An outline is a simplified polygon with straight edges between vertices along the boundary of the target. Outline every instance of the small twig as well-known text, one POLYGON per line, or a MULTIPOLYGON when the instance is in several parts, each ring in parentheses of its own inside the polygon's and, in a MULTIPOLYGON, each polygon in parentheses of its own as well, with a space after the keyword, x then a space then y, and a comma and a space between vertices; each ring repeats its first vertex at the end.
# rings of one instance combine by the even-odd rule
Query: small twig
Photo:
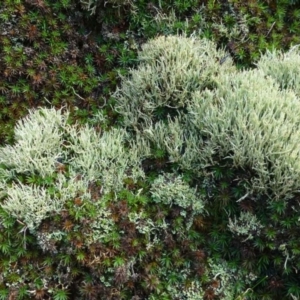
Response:
POLYGON ((287 251, 286 252, 287 255, 286 258, 284 265, 284 266, 285 271, 287 267, 287 263, 289 259, 289 255, 287 251))
POLYGON ((85 101, 85 99, 76 93, 73 87, 71 87, 75 95, 80 98, 80 99, 85 101))
POLYGON ((26 226, 26 224, 25 224, 18 219, 17 218, 17 222, 21 224, 22 225, 26 226))
POLYGON ((104 104, 101 106, 98 107, 101 109, 106 106, 107 103, 105 97, 104 100, 104 104))
POLYGON ((85 35, 83 36, 86 38, 93 32, 91 31, 85 35))
POLYGON ((230 54, 227 55, 220 60, 219 63, 221 65, 225 62, 228 57, 230 57, 230 54))
POLYGON ((51 105, 52 105, 50 101, 45 97, 44 98, 46 101, 47 102, 51 105))
POLYGON ((19 233, 23 233, 24 237, 24 248, 26 251, 27 246, 26 248, 26 232, 28 228, 27 225, 26 225, 22 222, 18 220, 17 221, 17 222, 25 226, 25 227, 20 230, 19 233))
POLYGON ((235 202, 239 202, 243 200, 249 196, 249 193, 247 193, 238 200, 235 202))
POLYGON ((267 38, 268 36, 272 30, 274 26, 276 23, 276 21, 274 21, 269 30, 267 34, 266 35, 267 38))

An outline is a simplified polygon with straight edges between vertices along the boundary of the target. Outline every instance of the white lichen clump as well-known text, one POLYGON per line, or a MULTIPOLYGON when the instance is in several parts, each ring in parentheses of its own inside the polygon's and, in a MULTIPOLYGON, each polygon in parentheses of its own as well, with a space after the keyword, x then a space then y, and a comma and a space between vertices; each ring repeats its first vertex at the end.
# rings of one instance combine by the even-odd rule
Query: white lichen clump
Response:
POLYGON ((116 100, 116 110, 124 117, 123 124, 126 126, 131 126, 135 127, 141 122, 150 125, 156 109, 164 107, 172 108, 176 109, 185 107, 189 101, 193 92, 206 87, 212 84, 212 76, 219 72, 229 72, 234 69, 232 62, 229 58, 220 69, 220 60, 227 55, 224 51, 216 49, 216 45, 212 42, 205 39, 201 40, 196 38, 180 36, 161 36, 146 43, 138 56, 140 63, 137 69, 130 70, 128 78, 123 78, 122 85, 116 92, 114 96, 116 100))
POLYGON ((204 205, 202 200, 197 192, 197 188, 191 188, 188 184, 183 181, 181 176, 177 176, 171 173, 166 173, 161 175, 155 180, 151 186, 150 192, 153 200, 157 203, 162 203, 170 206, 175 205, 180 206, 183 210, 187 210, 189 208, 195 213, 202 213, 204 205))
POLYGON ((56 111, 55 109, 42 109, 30 112, 29 115, 17 123, 14 133, 16 142, 13 146, 6 146, 0 149, 0 163, 4 164, 9 169, 5 171, 1 170, 4 175, 10 176, 12 172, 23 173, 27 172, 32 173, 37 172, 42 176, 51 175, 55 169, 56 160, 62 155, 63 128, 67 127, 68 112, 62 114, 61 110, 56 111))
POLYGON ((259 236, 262 228, 264 227, 257 218, 256 216, 249 212, 242 212, 240 216, 237 219, 235 216, 234 220, 230 218, 229 219, 228 229, 235 235, 245 236, 244 237, 246 238, 242 241, 244 242, 250 239, 253 239, 253 236, 259 236))
POLYGON ((80 195, 81 199, 91 200, 92 197, 87 187, 94 182, 99 182, 102 187, 100 193, 104 194, 112 191, 116 193, 124 187, 124 178, 131 178, 135 181, 145 176, 141 166, 141 158, 149 152, 146 143, 137 143, 130 141, 130 150, 125 149, 125 141, 128 136, 124 129, 114 129, 110 132, 98 133, 93 129, 88 127, 70 126, 67 122, 69 113, 59 110, 42 108, 30 111, 27 117, 19 121, 15 129, 16 143, 12 146, 6 146, 0 149, 0 162, 3 166, 0 171, 1 181, 1 193, 4 200, 2 207, 13 216, 24 222, 29 229, 34 230, 48 216, 52 213, 58 214, 66 201, 80 195), (44 183, 35 183, 33 178, 38 178, 44 183), (58 167, 65 167, 64 172, 59 172, 58 167), (28 178, 21 182, 18 176, 28 178))
MULTIPOLYGON (((222 75, 216 80, 218 84, 214 90, 207 90, 195 92, 188 108, 191 122, 195 125, 198 131, 207 138, 205 145, 201 147, 204 151, 199 157, 198 161, 211 161, 211 153, 216 154, 220 159, 230 157, 236 167, 249 168, 256 172, 257 177, 252 179, 253 190, 265 193, 271 190, 273 195, 277 198, 284 197, 288 198, 292 193, 299 189, 298 181, 300 174, 300 166, 299 162, 300 152, 299 144, 300 140, 300 127, 298 113, 300 109, 300 100, 292 90, 281 90, 276 82, 271 78, 266 76, 262 70, 251 70, 222 75), (209 156, 205 158, 204 153, 209 156)), ((200 146, 194 145, 195 149, 200 146)))
POLYGON ((131 70, 127 78, 123 78, 123 82, 115 94, 116 102, 116 109, 122 116, 123 125, 137 131, 142 137, 167 153, 170 162, 176 163, 183 169, 191 170, 202 176, 206 167, 218 164, 222 159, 231 159, 234 167, 251 170, 255 173, 250 182, 251 190, 256 193, 266 194, 273 199, 290 198, 299 190, 300 162, 300 134, 299 113, 300 109, 299 92, 299 75, 300 57, 298 47, 293 48, 286 55, 279 52, 266 53, 257 64, 259 68, 252 70, 235 70, 230 60, 220 63, 227 54, 221 50, 217 50, 215 44, 209 41, 185 36, 167 36, 154 39, 145 44, 138 57, 140 63, 137 69, 131 70), (166 114, 160 118, 161 110, 166 114))
POLYGON ((296 45, 289 50, 285 53, 281 51, 267 51, 260 59, 257 64, 258 69, 264 70, 264 73, 271 77, 279 84, 282 89, 291 89, 300 97, 300 76, 299 72, 300 60, 300 54, 299 45, 296 45))

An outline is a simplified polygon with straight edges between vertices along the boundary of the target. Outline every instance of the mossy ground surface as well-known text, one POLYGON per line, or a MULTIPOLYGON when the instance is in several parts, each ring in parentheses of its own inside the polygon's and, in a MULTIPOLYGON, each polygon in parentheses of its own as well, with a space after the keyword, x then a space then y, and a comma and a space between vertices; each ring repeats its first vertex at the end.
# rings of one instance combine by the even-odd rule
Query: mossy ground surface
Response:
MULTIPOLYGON (((101 243, 90 240, 91 232, 99 232, 96 216, 99 209, 96 199, 101 197, 101 181, 87 187, 95 202, 82 200, 80 195, 68 200, 60 213, 51 215, 40 224, 38 232, 30 232, 23 221, 0 209, 0 299, 179 299, 290 299, 300 297, 300 285, 298 273, 300 251, 298 221, 299 196, 296 192, 289 202, 281 200, 270 203, 267 196, 237 201, 247 194, 248 180, 255 175, 250 168, 236 168, 230 158, 208 167, 202 177, 190 170, 181 170, 176 163, 170 163, 166 151, 152 144, 151 155, 143 161, 142 167, 146 177, 134 182, 130 176, 124 179, 124 188, 116 194, 106 193, 101 209, 109 209, 113 228, 101 243), (187 228, 192 212, 177 205, 157 204, 151 197, 151 185, 163 173, 170 173, 175 170, 192 187, 198 186, 202 196, 207 199, 207 214, 195 216, 191 225, 187 228), (227 225, 239 232, 248 213, 255 214, 265 227, 261 234, 252 240, 232 234, 227 225), (228 215, 240 217, 240 222, 228 221, 228 215), (221 290, 220 284, 234 285, 221 290), (166 221, 167 229, 162 221, 166 221)), ((296 1, 240 1, 189 0, 167 1, 99 2, 93 16, 79 0, 2 0, 0 7, 0 141, 3 147, 15 142, 14 125, 32 109, 42 107, 66 108, 70 111, 69 124, 77 123, 79 128, 89 123, 98 133, 122 126, 123 117, 114 110, 116 103, 113 95, 123 76, 138 65, 137 53, 148 40, 157 36, 184 33, 213 40, 218 47, 227 50, 237 68, 254 68, 261 54, 267 50, 278 49, 286 50, 300 42, 300 4, 296 1), (101 117, 95 117, 100 109, 101 117)), ((51 194, 59 173, 69 176, 70 165, 57 164, 56 176, 43 178, 37 174, 19 173, 16 178, 21 183, 47 187, 51 194)), ((255 223, 251 233, 255 235, 260 227, 255 223)), ((157 121, 166 117, 164 112, 157 114, 157 121)), ((125 147, 131 148, 128 140, 125 147)))

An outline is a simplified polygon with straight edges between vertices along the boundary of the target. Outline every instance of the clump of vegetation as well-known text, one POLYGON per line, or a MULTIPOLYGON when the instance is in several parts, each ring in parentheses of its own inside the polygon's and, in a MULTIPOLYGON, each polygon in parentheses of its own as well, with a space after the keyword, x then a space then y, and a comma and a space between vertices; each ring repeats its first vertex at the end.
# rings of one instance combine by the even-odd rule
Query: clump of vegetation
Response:
POLYGON ((299 52, 299 47, 300 46, 296 45, 286 52, 281 51, 268 51, 263 55, 257 63, 257 68, 263 70, 267 75, 271 77, 279 84, 281 89, 292 89, 299 97, 300 93, 300 82, 299 73, 297 70, 300 62, 299 61, 300 57, 299 52))
MULTIPOLYGON (((104 106, 109 100, 108 90, 116 87, 118 72, 125 73, 124 66, 131 63, 134 56, 133 51, 123 46, 124 37, 119 41, 105 41, 92 33, 101 25, 95 25, 95 21, 75 3, 68 1, 5 1, 1 4, 0 19, 1 27, 0 46, 0 61, 1 65, 0 74, 0 143, 13 142, 13 127, 16 121, 26 114, 28 109, 40 106, 54 106, 58 108, 67 105, 71 113, 72 119, 87 123, 87 119, 98 106, 104 106)), ((110 113, 113 124, 113 116, 109 110, 105 113, 110 113)))
POLYGON ((162 196, 158 190, 159 180, 152 183, 146 181, 143 165, 143 159, 150 156, 149 146, 145 141, 129 139, 128 133, 122 128, 99 132, 86 125, 69 125, 69 111, 42 108, 30 111, 28 116, 17 123, 15 131, 15 143, 1 148, 0 154, 1 172, 1 205, 0 209, 1 223, 1 273, 0 294, 3 299, 14 295, 20 299, 72 299, 76 298, 85 299, 105 298, 110 299, 129 299, 136 297, 153 299, 162 296, 166 299, 172 299, 175 292, 169 285, 188 285, 180 291, 190 291, 189 280, 193 279, 199 285, 204 285, 199 279, 205 272, 205 253, 201 248, 201 235, 185 226, 187 222, 192 223, 192 218, 203 213, 202 200, 197 197, 197 191, 181 181, 181 185, 189 192, 185 196, 184 191, 168 192, 175 197, 174 206, 170 206, 167 190, 162 196), (181 206, 185 209, 185 214, 180 213, 181 206), (194 199, 185 199, 191 193, 194 199))
MULTIPOLYGON (((190 35, 194 32, 202 38, 213 40, 220 47, 226 47, 232 57, 239 68, 246 67, 253 67, 263 51, 277 49, 288 50, 291 45, 299 44, 299 21, 300 11, 296 1, 263 1, 257 0, 251 1, 237 0, 220 2, 213 0, 199 1, 195 0, 179 1, 161 1, 155 0, 148 3, 144 1, 118 1, 112 0, 105 2, 107 6, 111 5, 121 12, 120 15, 124 15, 128 21, 128 34, 130 45, 139 45, 149 39, 159 35, 169 35, 186 32, 190 35)), ((105 19, 102 6, 96 13, 100 15, 100 20, 105 19)), ((102 1, 92 1, 88 3, 102 3, 102 1)))
POLYGON ((298 5, 295 1, 262 1, 258 0, 252 1, 234 0, 220 3, 213 0, 204 1, 202 8, 195 9, 189 22, 195 28, 199 28, 202 36, 213 39, 219 45, 225 46, 230 53, 239 68, 246 67, 253 67, 254 63, 258 61, 261 54, 268 50, 280 49, 284 51, 288 50, 291 45, 299 44, 299 37, 298 33, 300 12, 298 5), (200 22, 201 26, 198 26, 200 22))
MULTIPOLYGON (((162 38, 168 43, 185 50, 188 57, 194 57, 195 48, 206 63, 197 70, 191 61, 182 60, 182 76, 178 81, 175 72, 166 72, 161 79, 148 82, 159 87, 145 85, 145 70, 180 63, 173 55, 160 53, 162 44, 161 38, 150 41, 139 54, 141 65, 130 71, 114 95, 120 117, 118 128, 110 128, 104 112, 100 110, 93 118, 94 128, 87 125, 70 124, 70 111, 64 108, 31 110, 28 116, 17 123, 14 144, 2 147, 0 153, 1 175, 1 273, 0 294, 3 299, 15 296, 21 299, 43 298, 64 299, 93 299, 101 297, 108 299, 214 299, 240 299, 244 297, 274 299, 300 296, 298 275, 300 246, 298 236, 299 219, 297 145, 299 129, 296 115, 299 109, 298 97, 291 87, 281 89, 285 76, 276 75, 272 78, 262 69, 238 71, 229 60, 221 64, 220 59, 225 53, 210 42, 184 36, 162 38), (164 84, 174 82, 174 95, 163 102, 164 84), (145 94, 145 107, 156 107, 142 113, 138 104, 145 94), (195 87, 188 95, 182 85, 195 81, 195 87), (130 91, 130 80, 139 79, 130 91), (150 58, 152 53, 158 53, 154 64, 150 58), (156 114, 156 108, 162 109, 164 114, 156 114), (130 99, 132 110, 126 111, 130 99)), ((286 72, 285 68, 277 68, 278 72, 286 72)), ((280 65, 282 60, 272 61, 280 65)))
POLYGON ((34 1, 4 0, 0 12, 1 27, 0 48, 0 141, 3 145, 0 152, 1 203, 0 216, 0 299, 199 299, 296 299, 300 297, 298 272, 300 247, 299 242, 298 131, 298 86, 299 52, 297 46, 284 53, 291 45, 299 43, 299 10, 295 1, 196 1, 144 1, 92 0, 34 1), (26 114, 41 105, 53 108, 34 110, 14 128, 15 123, 26 114), (256 70, 237 71, 249 65, 256 70), (171 36, 184 31, 186 36, 171 36), (79 125, 86 122, 93 126, 79 125), (120 82, 117 92, 111 96, 120 82))
POLYGON ((112 125, 115 119, 115 114, 110 108, 111 100, 110 95, 115 89, 120 79, 119 74, 127 74, 127 67, 135 65, 137 50, 150 38, 160 35, 168 36, 179 32, 194 33, 198 36, 212 40, 221 48, 226 47, 235 63, 240 67, 254 66, 262 52, 268 49, 280 48, 286 50, 293 44, 299 43, 298 36, 299 10, 294 1, 251 1, 251 4, 242 0, 219 3, 213 0, 205 1, 190 0, 186 1, 154 1, 150 3, 143 1, 94 0, 34 1, 4 0, 0 12, 1 27, 0 48, 1 65, 0 76, 0 143, 8 143, 13 141, 13 127, 16 121, 27 113, 28 109, 43 105, 52 105, 56 107, 67 104, 71 112, 72 119, 88 122, 89 118, 99 105, 104 106, 112 125))
POLYGON ((134 5, 134 1, 130 0, 110 0, 106 1, 102 0, 87 0, 89 1, 80 0, 80 2, 81 6, 91 14, 95 14, 97 10, 98 11, 107 5, 111 5, 116 8, 120 9, 121 8, 125 9, 124 8, 128 7, 132 9, 133 9, 134 5))
MULTIPOLYGON (((249 273, 253 273, 259 283, 252 297, 260 300, 263 294, 271 298, 287 295, 299 296, 297 276, 299 244, 297 240, 299 220, 297 216, 300 208, 298 199, 299 183, 299 129, 298 114, 300 110, 296 87, 296 78, 286 87, 287 60, 274 59, 268 64, 268 54, 263 57, 258 69, 239 71, 228 65, 218 64, 219 71, 209 73, 208 80, 201 80, 203 72, 201 67, 193 74, 196 83, 198 77, 201 83, 210 82, 207 86, 198 86, 177 106, 176 98, 181 97, 182 89, 173 89, 177 97, 170 97, 174 102, 172 106, 166 101, 159 103, 157 95, 163 85, 159 80, 147 82, 156 84, 150 88, 144 84, 146 80, 144 70, 152 67, 153 62, 145 63, 142 57, 147 57, 148 46, 144 46, 141 55, 141 66, 133 70, 115 94, 118 111, 122 117, 119 121, 150 143, 154 158, 159 154, 193 186, 201 189, 207 215, 200 218, 200 228, 207 234, 208 248, 204 247, 212 258, 220 257, 240 266, 249 273), (144 108, 155 107, 165 111, 164 115, 158 116, 153 109, 148 111, 144 108), (132 110, 137 106, 136 115, 128 113, 128 101, 132 110), (278 72, 268 77, 269 65, 278 72), (137 93, 135 98, 130 85, 131 78, 137 93), (140 99, 144 99, 143 106, 138 105, 140 99), (276 285, 276 292, 270 288, 276 285), (286 67, 280 68, 283 63, 286 67)), ((197 45, 194 39, 177 36, 164 38, 176 47, 182 42, 197 45)), ((210 61, 218 62, 220 55, 211 43, 203 53, 211 53, 210 61)), ((149 42, 151 53, 155 52, 151 47, 161 49, 162 40, 159 38, 149 42)), ((180 82, 175 80, 177 73, 167 72, 163 82, 180 82)), ((295 55, 287 54, 289 64, 295 65, 300 59, 295 55)), ((155 61, 155 66, 168 60, 168 51, 165 58, 162 53, 155 61)), ((181 60, 183 73, 188 75, 189 68, 185 60, 181 60)), ((161 192, 169 190, 166 185, 161 192)), ((211 67, 207 63, 208 73, 211 67)), ((193 226, 197 226, 197 217, 193 226)), ((168 179, 168 186, 173 181, 168 179)), ((276 52, 273 57, 280 56, 276 52)))
POLYGON ((198 131, 203 132, 207 139, 204 147, 209 147, 212 154, 216 153, 218 157, 229 157, 235 166, 244 167, 250 166, 257 173, 257 178, 251 183, 252 189, 264 191, 271 189, 272 198, 288 197, 298 190, 298 159, 299 151, 297 146, 299 139, 299 128, 296 113, 300 107, 299 100, 294 92, 290 90, 281 90, 274 80, 259 70, 220 75, 216 80, 218 87, 213 90, 206 90, 195 93, 191 103, 188 108, 191 122, 195 125, 198 131))
MULTIPOLYGON (((139 64, 138 68, 130 71, 130 79, 123 78, 122 87, 116 91, 115 96, 116 100, 115 109, 120 112, 123 117, 123 125, 137 127, 138 123, 142 131, 148 125, 155 121, 155 115, 159 119, 163 116, 167 117, 167 113, 173 110, 175 114, 186 106, 194 91, 208 87, 212 84, 212 75, 219 71, 220 62, 226 55, 224 51, 217 50, 214 44, 207 40, 192 39, 187 37, 179 39, 173 36, 161 37, 151 41, 144 45, 138 55, 139 64), (175 75, 170 76, 171 73, 175 75)), ((233 68, 232 64, 229 59, 221 70, 225 72, 233 68)))

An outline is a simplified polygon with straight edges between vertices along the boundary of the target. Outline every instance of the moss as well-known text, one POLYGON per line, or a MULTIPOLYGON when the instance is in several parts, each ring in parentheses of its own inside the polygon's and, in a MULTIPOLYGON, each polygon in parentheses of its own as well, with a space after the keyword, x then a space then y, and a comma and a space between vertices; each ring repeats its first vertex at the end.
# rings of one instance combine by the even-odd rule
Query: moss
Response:
MULTIPOLYGON (((296 46, 287 53, 272 51, 278 48, 284 50, 299 42, 299 11, 295 1, 229 1, 221 3, 212 0, 204 1, 92 1, 67 0, 59 1, 16 1, 4 0, 0 12, 1 25, 0 52, 2 67, 0 74, 0 143, 12 143, 2 147, 0 230, 0 298, 114 299, 240 299, 246 297, 253 299, 285 299, 299 297, 299 203, 297 163, 298 51, 296 46), (47 132, 43 117, 35 113, 36 126, 44 131, 13 129, 15 123, 32 109, 41 105, 68 109, 68 122, 47 132), (233 61, 238 69, 250 66, 260 69, 252 72, 234 70, 233 61), (201 207, 196 215, 189 204, 197 202, 201 207), (184 38, 172 37, 177 33, 186 33, 184 38), (118 84, 118 92, 111 97, 118 84), (259 61, 260 52, 266 53, 259 61)), ((57 115, 53 113, 46 123, 55 124, 57 115)))
MULTIPOLYGON (((284 286, 278 283, 288 271, 286 282, 293 281, 295 274, 288 265, 288 260, 294 267, 297 255, 292 257, 289 250, 282 251, 280 245, 288 244, 296 254, 300 243, 288 241, 282 232, 290 229, 297 224, 296 216, 300 204, 296 204, 298 195, 297 150, 299 132, 298 121, 299 102, 291 81, 290 88, 281 89, 282 80, 286 75, 288 67, 279 67, 285 60, 274 54, 272 62, 277 71, 270 76, 265 76, 269 71, 266 58, 262 56, 262 63, 258 69, 250 70, 238 70, 219 63, 214 65, 217 71, 209 73, 211 65, 206 63, 209 85, 201 84, 190 91, 192 95, 183 97, 184 101, 180 105, 174 101, 173 105, 178 114, 174 116, 167 102, 161 104, 167 107, 167 117, 157 118, 151 110, 141 110, 137 104, 144 89, 135 79, 140 69, 132 70, 132 76, 124 78, 125 82, 116 93, 119 113, 125 116, 126 120, 123 124, 150 143, 156 149, 161 149, 172 170, 180 173, 193 172, 193 179, 188 180, 191 187, 198 187, 207 215, 195 216, 191 229, 195 228, 207 234, 208 243, 207 250, 214 261, 221 257, 230 263, 242 265, 241 271, 252 273, 257 265, 254 299, 262 297, 266 289, 259 283, 267 281, 268 285, 276 284, 277 293, 283 296, 284 286), (272 258, 281 256, 281 265, 272 266, 272 258), (267 273, 274 268, 274 280, 266 279, 267 273), (135 84, 134 88, 130 89, 131 78, 135 84), (138 91, 130 93, 135 87, 138 91), (132 109, 135 115, 128 113, 132 109)), ((172 205, 184 206, 181 196, 175 192, 182 184, 178 181, 173 187, 174 175, 164 178, 163 172, 153 182, 155 189, 154 197, 156 202, 172 205)), ((167 99, 157 86, 157 81, 148 81, 154 85, 146 91, 153 96, 143 97, 145 107, 157 106, 160 98, 167 99)), ((173 43, 175 48, 182 42, 187 42, 186 37, 177 36, 173 38, 163 38, 173 43)), ((150 68, 153 61, 147 61, 147 54, 139 54, 146 59, 141 61, 142 69, 150 68)), ((174 217, 174 230, 182 230, 182 219, 174 217)), ((216 292, 206 285, 205 297, 214 296, 216 292)), ((174 73, 169 73, 166 82, 172 82, 174 73)), ((163 62, 165 58, 161 55, 152 57, 163 62)), ((177 97, 181 95, 181 89, 175 90, 177 97)), ((295 51, 293 68, 298 59, 295 51)), ((155 41, 150 41, 150 49, 155 45, 155 41)), ((234 289, 242 282, 238 281, 234 289)), ((170 101, 178 98, 172 96, 170 101)), ((244 292, 240 290, 240 298, 244 292)), ((172 59, 170 65, 177 59, 172 59)), ((242 287, 247 290, 248 285, 242 287)))

